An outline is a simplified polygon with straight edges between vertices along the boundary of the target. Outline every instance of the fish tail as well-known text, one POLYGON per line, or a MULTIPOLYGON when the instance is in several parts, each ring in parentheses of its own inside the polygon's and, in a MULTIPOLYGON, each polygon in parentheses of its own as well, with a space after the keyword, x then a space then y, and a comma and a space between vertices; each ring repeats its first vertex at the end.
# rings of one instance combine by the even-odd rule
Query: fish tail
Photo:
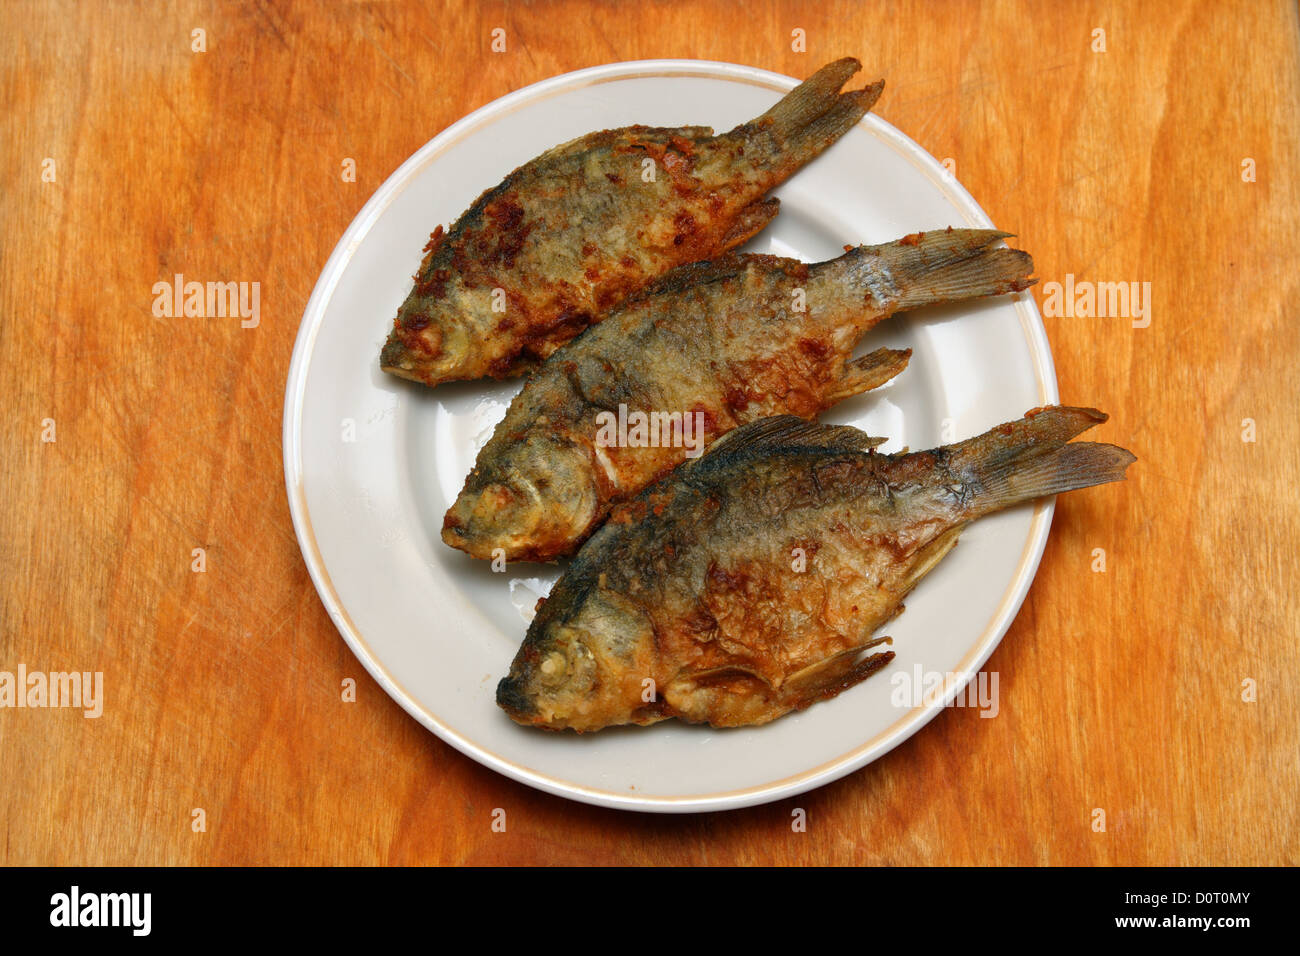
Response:
POLYGON ((851 128, 871 109, 883 90, 884 81, 880 80, 860 90, 840 93, 840 89, 848 79, 861 69, 861 62, 848 56, 826 65, 794 89, 760 117, 731 131, 725 136, 758 143, 758 165, 773 168, 783 178, 813 159, 851 128))
POLYGON ((907 367, 911 354, 911 349, 899 350, 881 348, 859 358, 846 363, 843 376, 826 394, 826 401, 828 405, 878 387, 898 375, 907 367))
POLYGON ((1032 285, 1033 260, 1026 252, 993 245, 1011 234, 995 230, 950 228, 914 234, 884 245, 857 248, 841 259, 849 260, 850 278, 855 272, 875 297, 886 299, 893 308, 900 311, 939 303, 1020 291, 1032 285))
POLYGON ((1127 466, 1136 460, 1135 455, 1115 445, 1088 442, 1067 444, 1072 437, 1108 419, 1106 415, 1092 408, 1052 407, 1036 411, 1018 421, 997 427, 978 437, 947 448, 949 468, 960 480, 971 482, 975 492, 970 502, 976 517, 1026 501, 1123 479, 1127 466))

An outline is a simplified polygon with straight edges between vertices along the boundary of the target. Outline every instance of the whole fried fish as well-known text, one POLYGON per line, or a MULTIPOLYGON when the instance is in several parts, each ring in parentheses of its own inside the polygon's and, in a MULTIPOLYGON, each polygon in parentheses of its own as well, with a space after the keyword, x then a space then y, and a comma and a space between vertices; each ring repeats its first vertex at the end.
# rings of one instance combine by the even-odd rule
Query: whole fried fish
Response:
POLYGON ((859 121, 879 97, 884 81, 850 93, 837 92, 861 64, 847 57, 825 66, 760 117, 719 136, 706 127, 656 128, 639 126, 596 132, 554 148, 514 171, 499 185, 485 192, 445 234, 440 226, 432 235, 412 291, 400 309, 380 359, 384 371, 433 386, 451 380, 513 376, 524 372, 652 280, 679 265, 712 257, 744 243, 776 215, 779 202, 764 195, 814 158, 859 121))
POLYGON ((649 724, 672 717, 721 727, 761 724, 840 693, 884 666, 894 654, 882 651, 860 660, 858 653, 885 640, 870 635, 901 610, 901 600, 950 550, 967 522, 1020 502, 1120 479, 1135 456, 1113 445, 1067 441, 1107 417, 1086 408, 1050 407, 961 443, 918 453, 884 456, 866 450, 877 441, 850 427, 817 425, 788 416, 765 419, 737 430, 620 509, 585 545, 541 606, 497 695, 498 704, 519 724, 584 732, 622 724, 649 724))
POLYGON ((890 244, 856 247, 839 258, 813 265, 771 256, 729 256, 676 269, 630 303, 552 355, 527 382, 480 453, 460 495, 444 517, 443 541, 478 558, 549 560, 572 553, 620 500, 625 500, 737 425, 781 413, 811 418, 838 401, 882 384, 905 368, 910 352, 883 349, 851 361, 854 346, 865 332, 892 312, 936 303, 1027 288, 1033 262, 1025 252, 992 246, 1007 234, 990 230, 950 229, 912 235, 890 244), (645 435, 611 433, 610 423, 640 415, 645 435))

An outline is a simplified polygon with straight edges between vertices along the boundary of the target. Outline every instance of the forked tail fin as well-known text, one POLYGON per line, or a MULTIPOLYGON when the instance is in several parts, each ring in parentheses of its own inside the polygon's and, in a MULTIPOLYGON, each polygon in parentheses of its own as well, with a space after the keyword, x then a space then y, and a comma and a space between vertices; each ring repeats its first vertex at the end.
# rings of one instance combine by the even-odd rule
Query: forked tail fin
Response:
POLYGON ((762 115, 724 135, 744 141, 753 140, 762 147, 755 158, 759 165, 776 167, 784 178, 816 157, 858 122, 873 106, 883 89, 884 81, 880 80, 860 90, 840 93, 840 89, 848 79, 861 69, 861 62, 848 56, 826 65, 798 86, 762 115))
POLYGON ((999 426, 982 435, 946 448, 948 467, 959 480, 972 483, 972 518, 1033 499, 1123 479, 1127 466, 1137 459, 1127 450, 1108 444, 1085 442, 1066 444, 1076 435, 1108 418, 1096 409, 1061 407, 1039 409, 1018 421, 999 426))
POLYGON ((869 294, 878 306, 899 311, 941 303, 1023 290, 1034 283, 1032 258, 1023 251, 992 246, 1010 234, 994 230, 949 228, 913 234, 883 245, 857 247, 839 258, 813 267, 827 278, 869 294))

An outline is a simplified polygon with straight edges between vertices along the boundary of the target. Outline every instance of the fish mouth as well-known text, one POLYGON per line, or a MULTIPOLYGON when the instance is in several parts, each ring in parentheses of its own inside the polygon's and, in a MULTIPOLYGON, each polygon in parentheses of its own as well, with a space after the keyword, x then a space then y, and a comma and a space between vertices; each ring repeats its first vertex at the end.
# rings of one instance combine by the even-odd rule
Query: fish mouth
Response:
POLYGON ((507 676, 498 683, 496 694, 496 703, 516 722, 528 724, 533 722, 538 713, 536 706, 530 698, 523 692, 517 679, 512 676, 507 676))
POLYGON ((464 372, 461 359, 448 351, 440 333, 435 336, 436 342, 426 341, 408 330, 399 327, 392 330, 380 353, 380 369, 395 376, 431 386, 468 377, 464 372))
POLYGON ((512 479, 484 483, 480 488, 463 490, 444 517, 442 536, 445 543, 476 558, 489 559, 497 557, 497 549, 508 560, 538 560, 543 550, 533 538, 543 520, 545 505, 534 483, 517 477, 512 479))
POLYGON ((401 374, 405 371, 404 364, 408 366, 413 365, 411 350, 406 345, 394 332, 389 335, 381 351, 380 364, 382 369, 397 374, 401 374))
POLYGON ((404 368, 399 365, 387 365, 381 364, 381 370, 396 377, 421 384, 432 386, 439 384, 447 379, 435 376, 431 376, 418 370, 404 368))
POLYGON ((386 344, 381 354, 380 363, 381 371, 404 379, 431 386, 464 378, 459 372, 458 364, 455 360, 448 358, 432 361, 419 356, 400 342, 386 344))

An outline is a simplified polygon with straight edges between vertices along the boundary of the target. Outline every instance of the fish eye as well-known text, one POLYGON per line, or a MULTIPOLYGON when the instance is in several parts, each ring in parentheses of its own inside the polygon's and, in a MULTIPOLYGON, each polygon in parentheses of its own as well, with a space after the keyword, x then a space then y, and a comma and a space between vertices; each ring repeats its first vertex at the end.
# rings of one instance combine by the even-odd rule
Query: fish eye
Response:
POLYGON ((535 676, 543 687, 554 689, 579 679, 594 666, 595 658, 587 643, 586 635, 579 629, 564 626, 556 635, 552 645, 536 664, 535 676))
POLYGON ((564 654, 553 650, 539 665, 539 669, 543 677, 554 678, 563 676, 567 668, 567 660, 564 654))

